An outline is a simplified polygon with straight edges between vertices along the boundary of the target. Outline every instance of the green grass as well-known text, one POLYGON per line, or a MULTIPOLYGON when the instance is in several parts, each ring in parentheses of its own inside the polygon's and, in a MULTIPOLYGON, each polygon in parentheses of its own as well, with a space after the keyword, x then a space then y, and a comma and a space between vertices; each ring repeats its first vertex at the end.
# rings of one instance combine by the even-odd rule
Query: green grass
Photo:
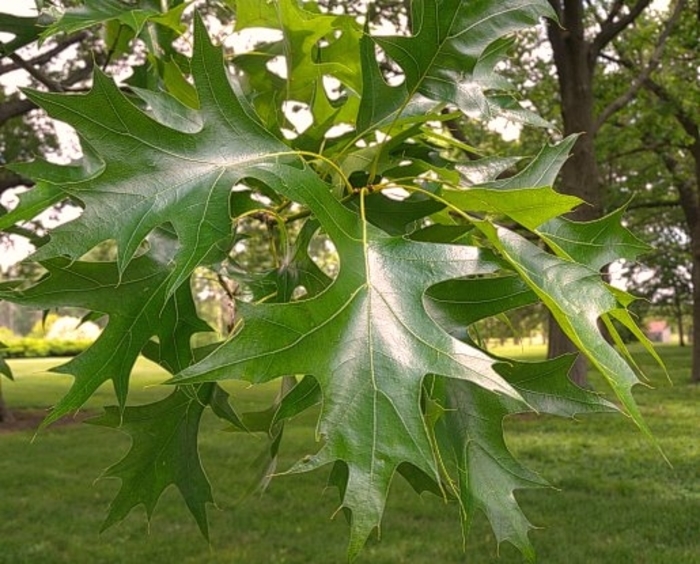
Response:
MULTIPOLYGON (((239 503, 253 474, 248 464, 263 443, 257 437, 221 432, 222 425, 213 418, 205 420, 200 449, 221 510, 211 509, 211 546, 202 539, 175 490, 166 492, 149 527, 141 510, 134 511, 122 524, 98 534, 108 504, 119 484, 113 480, 96 480, 103 468, 116 461, 129 445, 128 438, 112 430, 87 425, 59 426, 42 431, 32 443, 32 431, 0 435, 0 563, 118 562, 239 563, 342 563, 348 532, 342 515, 330 519, 338 503, 335 489, 324 490, 326 472, 276 478, 263 497, 239 503)), ((636 394, 645 417, 673 466, 669 467, 655 449, 624 416, 604 415, 573 421, 547 417, 510 419, 506 424, 509 446, 518 456, 560 490, 523 491, 517 495, 528 518, 541 528, 531 533, 541 563, 687 564, 700 563, 700 407, 700 388, 686 384, 690 351, 670 347, 659 349, 677 383, 671 388, 647 358, 640 357, 650 372, 655 391, 640 387, 636 394)), ((417 497, 399 478, 391 490, 380 541, 371 539, 358 561, 364 563, 391 563, 522 562, 516 550, 505 544, 498 559, 494 539, 484 518, 475 523, 466 555, 462 552, 456 507, 431 496, 417 497)), ((44 408, 58 400, 71 379, 43 372, 52 361, 27 360, 11 362, 18 381, 2 385, 8 403, 15 407, 44 408)), ((299 418, 286 431, 281 468, 314 449, 314 418, 312 413, 299 418)), ((162 372, 142 361, 133 380, 134 401, 144 402, 162 395, 162 372)), ((264 404, 273 392, 273 388, 249 389, 234 386, 231 391, 244 396, 247 407, 264 404)), ((113 402, 110 388, 104 388, 87 407, 88 411, 113 402)), ((521 351, 521 355, 541 355, 541 349, 521 351)))

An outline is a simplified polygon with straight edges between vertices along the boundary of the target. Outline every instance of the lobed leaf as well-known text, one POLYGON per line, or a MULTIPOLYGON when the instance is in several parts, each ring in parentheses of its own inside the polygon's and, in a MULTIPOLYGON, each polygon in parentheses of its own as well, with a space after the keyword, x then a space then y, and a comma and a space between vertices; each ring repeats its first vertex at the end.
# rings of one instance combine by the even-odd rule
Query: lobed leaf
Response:
POLYGON ((196 520, 203 535, 208 539, 208 525, 206 513, 206 503, 213 503, 211 487, 202 467, 199 455, 197 441, 201 417, 206 407, 212 404, 223 391, 214 384, 206 384, 197 386, 176 388, 169 396, 155 403, 123 409, 115 407, 106 407, 103 416, 89 420, 91 424, 119 429, 131 436, 132 444, 128 453, 118 462, 105 471, 104 477, 114 477, 121 480, 121 488, 112 502, 102 530, 124 519, 133 508, 142 504, 150 518, 163 491, 171 484, 176 486, 196 520))
MULTIPOLYGON (((542 17, 556 17, 549 3, 539 0, 519 0, 505 4, 483 0, 473 2, 428 0, 417 0, 412 3, 412 36, 376 37, 375 41, 401 68, 405 74, 405 82, 395 90, 381 80, 376 70, 372 70, 371 87, 364 90, 359 119, 362 129, 385 119, 402 110, 408 100, 418 94, 435 101, 453 103, 467 115, 490 115, 490 107, 487 91, 504 89, 504 82, 494 71, 494 67, 502 53, 500 38, 532 25, 542 17)), ((367 63, 371 63, 369 50, 366 46, 363 52, 367 63)))
POLYGON ((419 304, 427 287, 445 279, 491 273, 498 267, 482 250, 472 247, 423 243, 386 235, 342 206, 311 171, 289 168, 279 177, 274 176, 282 169, 274 166, 266 184, 309 207, 342 256, 339 276, 323 293, 307 300, 285 304, 240 304, 239 308, 244 322, 239 332, 205 359, 177 374, 172 381, 180 384, 236 378, 262 383, 289 373, 314 375, 321 388, 324 403, 318 430, 325 443, 319 452, 293 467, 295 471, 304 471, 341 460, 347 467, 347 480, 343 487, 343 506, 353 512, 350 555, 356 555, 373 529, 379 525, 391 479, 399 466, 406 462, 437 478, 435 458, 420 408, 422 381, 429 372, 470 381, 489 390, 519 399, 518 393, 493 370, 494 361, 476 348, 452 338, 430 319, 419 304))
POLYGON ((633 261, 642 254, 648 252, 651 248, 625 228, 622 223, 623 207, 599 219, 588 222, 577 222, 562 217, 552 219, 538 229, 538 233, 554 248, 559 250, 561 254, 597 270, 617 260, 623 259, 633 261))
POLYGON ((598 326, 598 320, 617 308, 617 301, 597 272, 589 267, 551 255, 516 233, 507 229, 483 225, 484 232, 501 254, 514 268, 547 307, 567 335, 601 372, 628 413, 651 440, 651 433, 646 425, 631 393, 632 387, 640 382, 630 367, 620 355, 607 341, 598 326))
MULTIPOLYGON (((79 218, 53 231, 49 242, 34 254, 35 261, 61 256, 77 259, 103 240, 115 239, 118 246, 118 266, 122 273, 135 255, 145 237, 158 226, 167 223, 172 225, 181 244, 167 285, 167 294, 172 293, 209 254, 227 246, 231 236, 229 197, 231 187, 246 177, 255 176, 255 168, 266 158, 274 161, 289 153, 288 148, 260 125, 247 103, 231 88, 220 51, 211 44, 202 23, 198 21, 195 27, 195 49, 193 55, 193 72, 200 103, 199 117, 203 125, 197 133, 187 133, 158 122, 132 104, 113 82, 100 72, 96 72, 92 90, 86 95, 64 95, 32 91, 27 95, 55 117, 75 127, 81 137, 102 160, 102 171, 62 187, 68 195, 83 203, 85 211, 79 218)), ((48 181, 60 183, 53 170, 45 170, 48 181)))
POLYGON ((169 272, 167 265, 171 257, 163 250, 164 240, 155 241, 154 250, 133 260, 124 272, 120 273, 114 263, 70 262, 65 259, 54 259, 42 262, 48 273, 30 288, 0 292, 1 296, 18 303, 44 309, 63 306, 86 308, 110 316, 107 325, 94 344, 85 351, 52 371, 73 375, 75 379, 70 389, 49 414, 43 424, 47 425, 64 415, 79 408, 104 382, 111 380, 121 409, 125 407, 131 370, 140 352, 153 336, 158 337, 163 354, 163 365, 176 372, 194 361, 189 340, 194 333, 211 329, 197 316, 189 287, 183 287, 170 297, 166 291, 169 272))

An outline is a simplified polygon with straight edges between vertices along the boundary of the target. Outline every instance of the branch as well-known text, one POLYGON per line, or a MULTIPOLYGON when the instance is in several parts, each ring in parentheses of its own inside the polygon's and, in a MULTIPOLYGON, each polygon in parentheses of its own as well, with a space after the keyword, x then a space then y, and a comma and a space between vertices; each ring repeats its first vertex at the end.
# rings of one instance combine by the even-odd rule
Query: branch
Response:
POLYGON ((657 150, 658 149, 663 146, 668 146, 661 143, 653 143, 655 144, 642 146, 627 150, 615 153, 613 153, 607 157, 606 161, 611 161, 620 159, 641 153, 652 152, 656 154, 657 150))
POLYGON ((586 4, 588 11, 592 14, 598 25, 602 27, 604 21, 598 11, 599 5, 598 0, 584 0, 585 5, 586 4))
POLYGON ((665 44, 679 19, 682 11, 686 4, 686 0, 678 0, 671 16, 667 21, 662 31, 659 35, 656 45, 644 70, 635 77, 626 92, 625 92, 603 109, 599 115, 594 126, 594 131, 598 131, 607 120, 614 114, 626 106, 634 97, 642 87, 651 74, 659 65, 663 52, 665 44))
MULTIPOLYGON (((53 48, 31 59, 26 63, 36 66, 42 65, 48 62, 74 44, 79 43, 88 38, 89 34, 86 32, 81 32, 63 39, 57 42, 53 48)), ((14 61, 12 64, 0 65, 0 75, 22 68, 14 61)))
POLYGON ((613 25, 613 23, 618 16, 621 10, 624 5, 624 0, 615 0, 613 4, 610 8, 610 10, 607 16, 604 21, 600 23, 601 29, 607 26, 613 25))
POLYGON ((8 170, 3 170, 4 174, 0 178, 0 194, 1 194, 10 189, 19 186, 34 186, 34 181, 30 179, 24 177, 8 170))
POLYGON ((10 119, 25 114, 36 107, 34 103, 27 99, 14 99, 0 104, 0 126, 10 119))
MULTIPOLYGON (((34 103, 27 99, 14 99, 0 104, 0 126, 10 119, 27 113, 37 107, 34 103)), ((80 82, 90 77, 93 67, 93 62, 90 60, 85 68, 79 69, 67 78, 62 84, 63 88, 80 82)))
POLYGON ((700 144, 700 126, 693 118, 671 94, 660 84, 648 77, 644 82, 644 87, 656 95, 659 100, 668 104, 673 107, 674 116, 685 132, 694 140, 695 144, 700 144))
POLYGON ((17 53, 12 53, 7 56, 20 67, 46 87, 53 92, 63 92, 64 88, 44 74, 39 68, 21 58, 17 53))
POLYGON ((615 64, 629 68, 633 64, 629 61, 623 61, 623 60, 608 54, 604 53, 600 53, 599 58, 615 64))
POLYGON ((652 0, 638 0, 626 15, 616 19, 624 3, 620 0, 616 0, 606 20, 602 26, 600 31, 594 39, 591 46, 591 50, 592 56, 596 57, 607 45, 639 16, 650 3, 652 0))
POLYGON ((632 210, 637 209, 651 209, 681 206, 681 200, 670 200, 668 201, 656 201, 640 202, 638 203, 632 202, 626 206, 626 209, 632 210))

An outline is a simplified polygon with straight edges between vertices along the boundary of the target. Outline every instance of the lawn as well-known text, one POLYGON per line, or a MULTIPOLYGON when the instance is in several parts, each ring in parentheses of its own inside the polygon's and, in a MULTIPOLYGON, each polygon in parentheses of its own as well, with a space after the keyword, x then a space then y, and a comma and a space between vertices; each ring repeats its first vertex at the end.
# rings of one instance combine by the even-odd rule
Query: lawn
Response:
MULTIPOLYGON (((277 478, 263 497, 242 500, 253 473, 248 463, 263 445, 258 437, 224 432, 216 419, 207 419, 201 441, 202 456, 214 487, 218 508, 211 509, 211 544, 205 543, 175 491, 166 492, 149 526, 141 510, 134 511, 122 524, 98 534, 107 506, 119 484, 113 480, 96 480, 129 446, 128 438, 115 431, 83 424, 57 426, 41 432, 33 441, 33 431, 0 434, 0 563, 118 562, 239 563, 342 563, 348 532, 342 514, 331 520, 338 499, 334 489, 324 490, 325 472, 277 478)), ((668 464, 624 416, 604 415, 573 421, 546 417, 509 419, 506 424, 509 447, 557 488, 519 492, 518 496, 528 518, 540 528, 531 533, 541 563, 688 564, 700 562, 700 412, 700 388, 686 384, 690 352, 676 347, 659 348, 677 384, 670 386, 646 357, 639 357, 651 374, 654 390, 640 387, 636 394, 643 412, 672 466, 668 464)), ((498 559, 493 537, 484 518, 476 523, 465 554, 462 550, 456 508, 432 496, 417 497, 397 478, 388 503, 380 541, 371 538, 358 563, 394 563, 522 562, 512 546, 502 546, 498 559)), ((15 408, 44 409, 59 398, 71 380, 44 372, 52 361, 28 360, 11 362, 17 382, 3 384, 6 400, 15 408)), ((314 419, 311 414, 297 419, 285 432, 282 468, 314 449, 314 419)), ((133 381, 134 401, 147 401, 164 392, 156 385, 164 376, 152 365, 141 361, 133 381)), ((230 389, 249 406, 262 405, 274 392, 273 388, 250 389, 234 386, 230 389)), ((106 387, 86 408, 97 413, 101 405, 112 403, 111 391, 106 387)), ((540 354, 539 349, 519 353, 540 354)))

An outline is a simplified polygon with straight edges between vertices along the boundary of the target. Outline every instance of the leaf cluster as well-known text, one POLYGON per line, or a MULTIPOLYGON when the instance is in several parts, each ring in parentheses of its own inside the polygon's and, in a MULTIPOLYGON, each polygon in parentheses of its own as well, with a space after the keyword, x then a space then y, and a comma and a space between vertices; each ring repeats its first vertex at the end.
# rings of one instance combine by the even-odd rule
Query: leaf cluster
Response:
POLYGON ((454 137, 445 122, 458 116, 480 121, 503 115, 541 123, 513 102, 509 83, 496 71, 515 33, 553 15, 545 0, 491 1, 417 0, 412 3, 410 35, 376 36, 355 17, 322 12, 312 2, 231 0, 237 34, 253 28, 269 29, 269 36, 246 53, 226 52, 213 44, 201 18, 194 17, 191 56, 171 53, 171 34, 179 33, 183 2, 158 10, 148 2, 93 1, 64 13, 44 34, 65 33, 93 25, 145 41, 149 68, 135 69, 140 82, 125 89, 99 69, 87 94, 26 91, 29 99, 79 132, 83 159, 66 167, 39 160, 10 167, 36 182, 17 207, 0 218, 0 229, 8 229, 67 199, 81 205, 81 217, 55 228, 31 258, 45 269, 39 280, 19 280, 0 289, 0 298, 40 308, 81 307, 108 321, 99 339, 82 354, 54 370, 74 376, 74 384, 46 419, 45 425, 78 408, 105 382, 112 382, 117 402, 95 423, 120 429, 132 436, 132 449, 106 473, 123 481, 104 525, 114 524, 140 504, 151 514, 164 488, 175 485, 206 536, 206 505, 214 499, 197 450, 198 425, 207 409, 239 431, 267 434, 262 482, 270 481, 286 423, 305 409, 318 409, 318 449, 286 471, 305 472, 327 465, 350 523, 349 556, 356 556, 373 530, 379 527, 392 480, 399 474, 419 492, 427 491, 456 503, 466 537, 476 511, 486 513, 498 540, 511 542, 532 559, 529 525, 512 492, 547 483, 511 456, 503 437, 502 418, 522 411, 566 416, 616 410, 615 405, 567 380, 572 357, 532 363, 497 357, 469 335, 473 324, 530 304, 542 303, 603 375, 621 407, 648 434, 630 390, 639 382, 612 320, 646 341, 626 309, 632 297, 605 284, 598 271, 617 257, 632 259, 647 248, 621 225, 621 211, 591 223, 577 223, 562 217, 583 202, 551 188, 576 138, 570 137, 527 157, 485 154, 454 137), (191 279, 205 268, 227 295, 227 333, 200 347, 195 338, 213 330, 199 315, 191 279), (131 369, 140 354, 169 370, 171 395, 153 404, 132 407, 128 402, 131 369), (224 387, 230 378, 257 384, 280 380, 280 397, 263 413, 239 413, 224 387), (115 260, 91 261, 89 253, 107 240, 116 246, 115 260), (400 71, 393 79, 384 73, 377 54, 389 57, 400 71), (305 111, 310 125, 295 126, 289 107, 305 111), (258 262, 240 259, 250 251, 264 255, 258 262), (599 326, 605 325, 620 349, 611 345, 599 326), (332 257, 319 266, 319 247, 332 257))

